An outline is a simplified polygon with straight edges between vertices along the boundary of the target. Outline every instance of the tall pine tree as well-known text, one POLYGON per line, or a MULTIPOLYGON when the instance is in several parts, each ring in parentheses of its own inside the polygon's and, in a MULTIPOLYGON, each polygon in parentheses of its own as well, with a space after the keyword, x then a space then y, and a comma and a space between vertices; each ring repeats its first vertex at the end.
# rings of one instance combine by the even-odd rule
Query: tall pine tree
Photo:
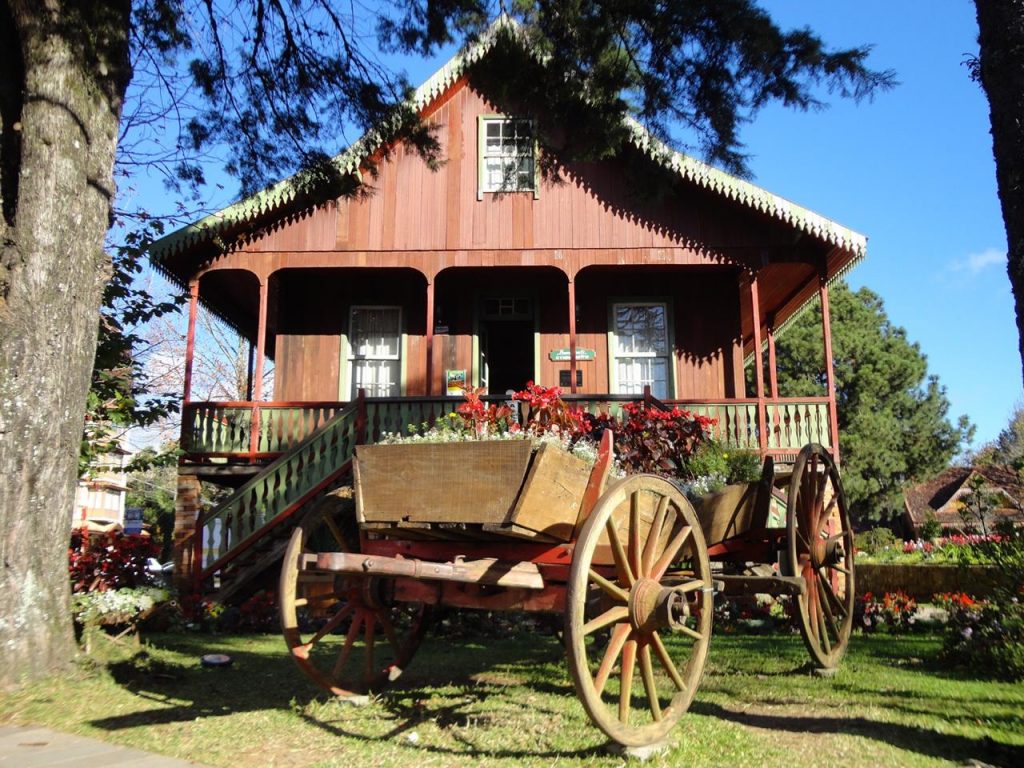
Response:
MULTIPOLYGON (((899 511, 901 485, 943 469, 970 438, 973 428, 964 415, 952 424, 945 390, 934 376, 928 376, 926 360, 918 345, 909 341, 903 328, 890 324, 880 297, 865 287, 853 292, 841 284, 830 292, 831 324, 843 477, 855 519, 862 525, 899 511)), ((825 394, 820 306, 814 306, 781 335, 776 346, 780 395, 787 397, 818 396, 825 394)))

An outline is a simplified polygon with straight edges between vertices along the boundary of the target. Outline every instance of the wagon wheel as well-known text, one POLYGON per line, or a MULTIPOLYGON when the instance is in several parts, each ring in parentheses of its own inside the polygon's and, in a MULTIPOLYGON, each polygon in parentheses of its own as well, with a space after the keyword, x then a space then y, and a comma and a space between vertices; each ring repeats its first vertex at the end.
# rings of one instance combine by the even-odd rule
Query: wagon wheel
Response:
POLYGON ((824 669, 835 668, 845 653, 852 629, 854 592, 854 544, 845 495, 837 467, 828 452, 821 445, 811 444, 802 449, 794 465, 788 491, 787 508, 788 573, 805 578, 805 592, 797 598, 798 626, 813 660, 824 669))
POLYGON ((359 551, 351 524, 351 513, 343 514, 325 498, 293 532, 282 566, 279 591, 283 634, 292 656, 305 674, 327 691, 356 703, 365 702, 369 691, 377 690, 398 678, 420 644, 427 624, 425 606, 418 603, 396 603, 393 599, 393 580, 316 569, 317 551, 359 551))
POLYGON ((612 739, 626 746, 643 746, 662 740, 687 709, 701 680, 711 632, 713 595, 709 560, 701 527, 691 504, 673 484, 655 475, 635 475, 617 482, 602 496, 581 531, 570 570, 565 621, 569 664, 578 696, 592 721, 612 739))

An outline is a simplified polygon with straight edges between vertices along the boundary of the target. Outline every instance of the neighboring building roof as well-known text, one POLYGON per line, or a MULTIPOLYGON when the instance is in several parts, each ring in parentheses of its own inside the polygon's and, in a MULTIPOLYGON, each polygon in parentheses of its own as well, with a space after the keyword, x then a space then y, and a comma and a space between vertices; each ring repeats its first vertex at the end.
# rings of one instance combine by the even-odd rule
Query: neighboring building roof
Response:
MULTIPOLYGON (((853 258, 832 280, 839 279, 866 254, 866 238, 814 212, 669 147, 634 120, 628 119, 631 143, 654 161, 690 182, 787 224, 852 254, 853 258)), ((151 246, 150 253, 156 257, 175 254, 214 239, 233 227, 258 220, 302 201, 302 176, 298 174, 159 239, 151 246)), ((416 90, 412 98, 412 106, 420 111, 440 96, 493 48, 501 32, 512 33, 530 51, 523 28, 513 19, 502 13, 476 43, 469 46, 446 63, 416 90)), ((388 137, 388 125, 369 132, 331 161, 342 175, 358 175, 363 163, 388 137)), ((167 274, 172 280, 179 281, 173 274, 167 274)))
POLYGON ((1019 522, 1024 522, 1022 507, 1024 500, 1024 485, 1018 472, 1011 467, 1004 465, 983 465, 975 467, 952 467, 926 481, 907 487, 904 491, 905 508, 915 532, 931 513, 945 528, 964 528, 964 521, 959 512, 961 498, 971 491, 970 483, 971 477, 980 476, 985 480, 985 490, 1005 494, 1006 504, 994 509, 991 519, 985 521, 990 526, 1001 519, 1013 519, 1019 522))

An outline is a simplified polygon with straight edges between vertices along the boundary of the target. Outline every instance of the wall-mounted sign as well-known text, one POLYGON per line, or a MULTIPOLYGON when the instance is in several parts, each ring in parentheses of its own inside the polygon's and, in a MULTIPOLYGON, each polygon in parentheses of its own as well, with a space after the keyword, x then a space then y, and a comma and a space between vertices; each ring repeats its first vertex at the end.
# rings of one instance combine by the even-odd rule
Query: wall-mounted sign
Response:
MULTIPOLYGON (((556 362, 570 362, 571 352, 569 348, 552 349, 549 353, 549 360, 556 362)), ((576 361, 592 361, 596 359, 596 351, 593 349, 581 348, 577 347, 576 352, 576 361)))
POLYGON ((464 395, 466 390, 467 382, 466 369, 460 370, 445 370, 446 390, 447 396, 456 397, 460 397, 464 395))
POLYGON ((143 509, 139 507, 126 507, 124 517, 124 522, 123 529, 125 534, 131 534, 136 535, 141 533, 143 529, 143 509))

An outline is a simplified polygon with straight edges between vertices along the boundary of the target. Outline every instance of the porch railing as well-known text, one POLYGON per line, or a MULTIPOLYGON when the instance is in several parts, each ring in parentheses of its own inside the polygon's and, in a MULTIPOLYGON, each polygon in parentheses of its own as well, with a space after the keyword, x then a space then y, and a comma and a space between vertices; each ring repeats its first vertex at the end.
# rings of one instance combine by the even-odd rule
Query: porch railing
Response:
MULTIPOLYGON (((274 459, 289 450, 332 419, 349 404, 342 402, 196 402, 184 406, 182 441, 185 458, 193 461, 274 459)), ((774 454, 794 453, 808 443, 815 442, 832 449, 828 398, 779 398, 765 400, 766 450, 774 454)), ((717 440, 733 448, 759 450, 758 401, 753 398, 676 400, 662 401, 666 407, 676 406, 715 420, 712 433, 717 440)), ((366 401, 366 441, 377 442, 385 432, 407 432, 409 425, 432 424, 435 419, 454 410, 460 401, 455 397, 416 397, 373 398, 366 401)), ((566 401, 592 412, 621 416, 623 404, 640 399, 629 395, 564 395, 566 401)), ((494 396, 488 400, 500 401, 505 398, 494 396)))
POLYGON ((365 413, 359 400, 338 411, 333 418, 311 431, 257 475, 251 478, 212 512, 202 515, 198 521, 193 554, 197 580, 201 583, 206 576, 220 569, 244 550, 248 544, 258 541, 265 530, 274 527, 346 470, 352 457, 355 445, 365 441, 366 433, 365 413))

